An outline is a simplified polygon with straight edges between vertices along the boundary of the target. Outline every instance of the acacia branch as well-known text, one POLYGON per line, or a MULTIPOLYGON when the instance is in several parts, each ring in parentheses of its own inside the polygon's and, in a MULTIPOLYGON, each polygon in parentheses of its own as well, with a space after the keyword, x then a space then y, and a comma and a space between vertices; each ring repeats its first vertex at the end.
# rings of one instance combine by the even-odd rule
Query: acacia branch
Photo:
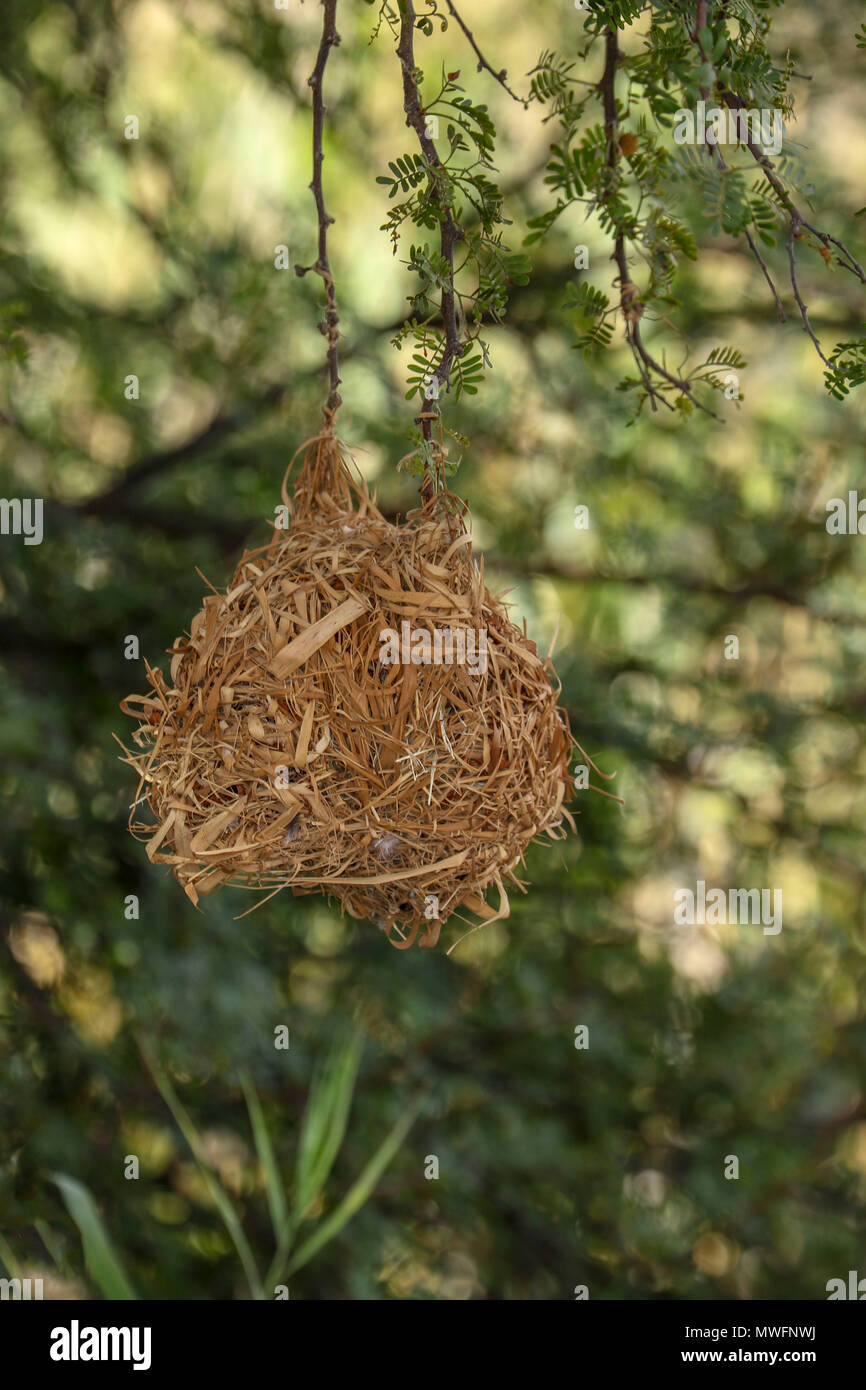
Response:
MULTIPOLYGON (((414 44, 415 11, 413 0, 403 0, 401 7, 400 36, 396 52, 401 64, 406 124, 417 136, 427 168, 430 199, 437 209, 440 226, 440 252, 449 269, 441 292, 441 313, 444 335, 443 350, 432 376, 424 411, 418 417, 424 439, 431 442, 433 421, 439 413, 437 401, 439 390, 448 389, 453 363, 464 351, 459 332, 454 281, 454 253, 457 242, 463 239, 463 232, 455 221, 450 201, 450 181, 428 130, 419 90, 420 72, 415 63, 414 44)), ((433 493, 434 481, 426 475, 422 487, 422 497, 426 502, 433 493)))
POLYGON ((496 71, 484 56, 477 43, 473 34, 451 1, 446 0, 449 12, 460 27, 471 46, 478 61, 478 71, 485 70, 491 74, 513 100, 527 108, 529 99, 520 96, 512 90, 507 81, 507 69, 496 71))
MULTIPOLYGON (((758 263, 774 299, 780 322, 786 322, 787 318, 784 307, 768 266, 750 230, 746 228, 744 234, 751 253, 758 263)), ((701 30, 706 27, 708 16, 708 0, 698 0, 695 29, 691 33, 691 37, 698 49, 704 62, 709 62, 709 56, 706 52, 701 37, 701 30)), ((717 145, 713 149, 716 162, 723 175, 728 172, 728 167, 717 145)), ((710 96, 709 88, 701 84, 700 91, 701 98, 706 102, 710 96)))
POLYGON ((338 355, 339 319, 335 288, 327 251, 327 228, 334 223, 325 208, 322 180, 324 116, 327 109, 324 104, 323 82, 325 68, 331 48, 340 44, 340 37, 336 29, 336 12, 337 0, 321 0, 324 12, 322 36, 314 70, 307 82, 313 93, 313 177, 310 187, 315 199, 318 221, 318 254, 316 264, 307 267, 295 266, 296 274, 301 277, 312 270, 321 276, 325 286, 326 304, 324 321, 318 326, 328 342, 327 356, 330 390, 323 412, 326 427, 330 428, 342 400, 339 391, 340 380, 338 355))
MULTIPOLYGON (((822 255, 829 261, 832 257, 831 246, 835 251, 836 263, 866 285, 865 270, 842 242, 808 222, 793 199, 767 153, 749 137, 748 126, 739 125, 738 137, 760 168, 788 217, 789 227, 787 246, 791 289, 801 317, 803 327, 824 364, 832 371, 833 365, 826 356, 814 331, 798 284, 795 245, 805 230, 817 238, 823 245, 822 255)), ((690 36, 703 62, 709 62, 699 32, 708 25, 709 0, 697 0, 695 27, 690 36)), ((773 294, 781 320, 785 321, 784 308, 769 270, 748 228, 745 233, 747 242, 773 294)), ((718 83, 716 90, 719 98, 728 110, 738 113, 749 110, 746 101, 718 83)), ((723 157, 716 146, 716 160, 724 173, 726 169, 723 157)), ((708 88, 701 87, 701 97, 706 100, 711 96, 708 88)))
POLYGON ((785 323, 787 319, 785 309, 777 288, 765 259, 762 254, 748 227, 744 233, 748 245, 753 256, 756 260, 760 268, 774 299, 777 311, 778 318, 781 323, 785 323))
POLYGON ((793 294, 799 310, 804 330, 812 341, 818 355, 828 368, 833 372, 833 365, 826 356, 812 327, 807 308, 800 291, 797 273, 795 250, 795 240, 799 233, 798 221, 797 217, 791 217, 789 235, 787 241, 790 280, 793 294))
MULTIPOLYGON (((769 156, 747 136, 743 142, 779 199, 788 216, 789 232, 787 243, 791 289, 800 312, 803 327, 824 364, 832 371, 833 365, 826 356, 811 325, 807 308, 800 291, 797 275, 795 244, 805 229, 822 243, 828 261, 831 257, 830 246, 836 249, 836 263, 854 275, 861 283, 866 284, 866 273, 844 244, 807 221, 781 181, 769 156)), ((739 112, 746 109, 746 101, 723 89, 720 94, 728 109, 739 112)))
MULTIPOLYGON (((847 270, 862 283, 866 285, 866 271, 841 241, 811 224, 803 215, 779 177, 770 157, 747 135, 742 142, 760 167, 794 225, 795 235, 803 228, 818 238, 826 248, 835 247, 837 252, 836 260, 840 267, 847 270)), ((748 109, 747 104, 742 98, 725 89, 719 89, 719 95, 729 109, 738 112, 748 109)))
MULTIPOLYGON (((642 339, 640 320, 643 310, 637 286, 631 283, 629 276, 625 234, 612 213, 616 229, 613 257, 617 267, 621 309, 626 325, 626 339, 630 347, 639 373, 653 409, 660 403, 673 410, 673 406, 652 379, 653 375, 671 385, 705 413, 718 420, 719 416, 695 397, 691 382, 670 372, 652 356, 642 339)), ((612 203, 619 156, 617 140, 618 118, 615 88, 619 49, 616 30, 609 26, 605 31, 605 64, 600 84, 603 106, 605 131, 607 138, 607 155, 606 164, 609 182, 607 192, 600 200, 603 205, 612 203)))

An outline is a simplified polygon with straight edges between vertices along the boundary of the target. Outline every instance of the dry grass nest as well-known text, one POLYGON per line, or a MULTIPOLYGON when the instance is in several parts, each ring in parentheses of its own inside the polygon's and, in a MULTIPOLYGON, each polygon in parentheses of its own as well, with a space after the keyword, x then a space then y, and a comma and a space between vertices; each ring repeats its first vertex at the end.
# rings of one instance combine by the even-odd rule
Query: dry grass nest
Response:
POLYGON ((169 865, 193 903, 228 882, 265 893, 321 891, 337 899, 346 913, 378 923, 396 947, 435 945, 442 923, 460 906, 485 921, 508 915, 507 884, 522 887, 514 872, 529 843, 543 834, 557 840, 573 822, 563 803, 572 789, 568 763, 576 746, 560 708, 553 669, 484 584, 483 562, 474 561, 462 503, 442 492, 398 526, 383 517, 334 436, 327 431, 309 442, 293 499, 282 489, 289 522, 264 548, 245 553, 226 592, 210 592, 185 637, 170 647, 170 677, 148 666, 149 693, 129 696, 120 707, 139 722, 126 758, 140 776, 129 825, 153 862, 169 865), (407 630, 420 659, 384 661, 385 632, 404 641, 407 630), (499 890, 497 908, 484 901, 491 886, 499 890), (156 823, 138 819, 146 802, 156 823))

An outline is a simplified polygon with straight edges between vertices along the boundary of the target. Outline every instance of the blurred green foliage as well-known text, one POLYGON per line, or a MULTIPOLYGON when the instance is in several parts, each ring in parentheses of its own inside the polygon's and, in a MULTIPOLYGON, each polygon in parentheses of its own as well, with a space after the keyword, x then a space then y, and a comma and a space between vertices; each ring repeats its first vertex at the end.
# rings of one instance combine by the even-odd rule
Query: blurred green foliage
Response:
MULTIPOLYGON (((684 206, 701 254, 682 279, 682 322, 694 349, 729 340, 743 347, 742 408, 713 421, 638 420, 614 387, 629 359, 621 342, 597 365, 573 349, 574 244, 589 245, 592 282, 608 289, 615 273, 601 229, 572 209, 532 252, 533 273, 490 338, 492 367, 479 394, 447 406, 449 422, 471 439, 455 485, 469 499, 488 574, 545 648, 559 623, 556 661, 575 734, 627 805, 579 793, 580 837, 532 853, 509 920, 473 934, 453 954, 391 951, 373 925, 344 920, 321 899, 280 897, 238 922, 244 895, 225 892, 197 912, 125 832, 133 786, 111 735, 128 736, 117 702, 143 683, 142 663, 123 659, 128 634, 155 663, 197 609, 203 580, 224 583, 243 544, 262 541, 288 457, 317 426, 324 390, 318 285, 273 268, 277 244, 308 264, 314 243, 307 78, 318 37, 319 8, 208 0, 95 0, 89 6, 9 0, 0 19, 0 300, 7 358, 0 372, 0 494, 45 498, 45 542, 0 541, 2 680, 0 874, 0 1259, 46 1277, 46 1295, 99 1296, 54 1173, 84 1184, 135 1291, 163 1298, 248 1298, 249 1288, 205 1171, 228 1194, 261 1269, 272 1259, 277 1176, 289 1205, 304 1199, 302 1119, 316 1072, 351 1023, 367 1039, 344 1135, 309 1214, 324 1223, 412 1104, 429 1099, 369 1199, 290 1279, 293 1299, 565 1299, 582 1283, 594 1298, 823 1298, 826 1281, 862 1264, 866 1185, 866 931, 864 925, 866 541, 825 531, 826 505, 861 479, 863 404, 831 401, 794 311, 781 327, 757 266, 684 206), (673 927, 673 892, 696 883, 783 889, 784 929, 673 927), (142 1038, 202 1142, 192 1158, 138 1050, 142 1038), (254 1092, 273 1145, 270 1174, 246 1105, 254 1092), (141 1179, 124 1179, 125 1155, 140 1156, 141 1179), (740 1156, 739 1181, 723 1178, 728 1154, 740 1156), (590 529, 574 529, 575 506, 589 507, 590 529), (139 140, 123 138, 127 115, 139 116, 139 140), (727 636, 739 637, 739 660, 724 659, 727 636), (573 1046, 579 1024, 589 1026, 589 1050, 573 1046)), ((397 63, 386 41, 368 46, 370 14, 343 6, 342 45, 330 62, 325 177, 345 344, 342 431, 390 513, 414 506, 413 480, 396 472, 414 407, 403 399, 407 361, 390 344, 412 290, 383 233, 388 195, 375 181, 405 144, 397 63)), ((795 129, 827 221, 856 248, 858 224, 846 225, 866 173, 858 5, 795 2, 779 16, 777 41, 808 76, 795 129)), ((549 131, 503 96, 451 28, 429 46, 495 114, 510 214, 520 234, 544 206, 549 131)), ((514 81, 583 20, 569 0, 520 7, 492 0, 471 16, 477 37, 514 81)), ((807 285, 812 316, 834 342, 860 331, 857 287, 821 267, 807 285)))

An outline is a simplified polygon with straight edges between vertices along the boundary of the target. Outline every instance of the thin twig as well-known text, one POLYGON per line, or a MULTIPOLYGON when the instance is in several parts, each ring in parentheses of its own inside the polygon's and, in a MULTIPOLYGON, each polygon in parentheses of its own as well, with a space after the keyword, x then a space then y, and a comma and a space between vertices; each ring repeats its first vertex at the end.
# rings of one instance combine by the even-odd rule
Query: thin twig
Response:
POLYGON ((324 115, 327 109, 324 104, 323 83, 325 68, 331 48, 340 44, 340 37, 336 29, 336 14, 337 0, 321 0, 324 12, 322 36, 314 70, 307 82, 313 93, 313 177, 310 187, 315 199, 318 221, 318 254, 316 264, 307 267, 295 266, 296 274, 301 277, 313 269, 324 281, 326 298, 325 319, 318 327, 328 341, 327 356, 330 390, 323 412, 326 428, 332 428, 335 415, 342 401, 339 391, 340 380, 338 359, 339 319, 335 287, 327 253, 327 230, 334 220, 326 211, 322 183, 324 115))
POLYGON ((507 69, 496 71, 482 53, 472 33, 450 0, 446 0, 449 12, 456 21, 469 42, 478 60, 478 71, 485 70, 491 74, 513 100, 527 108, 529 99, 520 96, 512 90, 507 81, 507 69))
POLYGON ((801 296, 797 276, 794 243, 798 232, 797 221, 792 217, 787 243, 792 291, 800 312, 804 329, 814 345, 819 356, 828 368, 833 372, 833 365, 828 359, 821 348, 820 343, 812 328, 806 305, 801 296))
POLYGON ((779 321, 783 323, 787 322, 787 316, 780 296, 767 264, 751 233, 747 228, 745 232, 746 241, 766 280, 774 299, 777 308, 779 321))

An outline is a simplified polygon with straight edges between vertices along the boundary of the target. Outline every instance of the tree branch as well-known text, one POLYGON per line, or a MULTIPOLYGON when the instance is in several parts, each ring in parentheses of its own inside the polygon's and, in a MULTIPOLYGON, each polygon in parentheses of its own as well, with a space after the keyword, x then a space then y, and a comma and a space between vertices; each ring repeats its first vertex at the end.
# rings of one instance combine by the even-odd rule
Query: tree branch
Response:
POLYGON ((285 392, 284 385, 273 385, 267 389, 250 405, 235 411, 216 414, 204 428, 183 443, 173 448, 145 455, 120 475, 116 482, 103 492, 79 504, 77 510, 92 515, 110 515, 118 501, 137 490, 140 486, 206 449, 227 435, 231 435, 253 419, 262 410, 277 404, 285 392))
MULTIPOLYGON (((428 130, 419 90, 420 72, 415 63, 414 44, 415 11, 413 0, 403 0, 401 7, 400 35, 397 52, 401 64, 406 124, 416 133, 427 167, 431 199, 439 209, 441 255, 449 267, 449 273, 443 285, 441 297, 441 312, 444 334, 443 351, 434 371, 426 400, 426 409, 417 417, 425 440, 432 441, 432 424, 439 412, 437 401, 439 390, 448 389, 454 360, 463 353, 458 326, 454 280, 454 251, 457 242, 463 239, 463 233, 456 222, 445 191, 449 184, 448 177, 428 130)), ((427 502, 434 493, 434 481, 426 472, 421 491, 422 499, 427 502)))
MULTIPOLYGON (((766 262, 749 229, 745 229, 745 238, 753 256, 757 261, 774 298, 780 322, 786 322, 787 318, 781 299, 766 262)), ((690 36, 697 47, 704 62, 709 63, 709 56, 706 52, 700 32, 706 27, 708 18, 708 0, 698 0, 695 27, 690 36)), ((723 173, 727 173, 727 165, 717 145, 714 150, 717 165, 723 173)), ((701 84, 700 90, 701 98, 706 102, 710 95, 709 88, 701 84)))
POLYGON ((334 223, 325 208, 322 180, 324 115, 327 109, 324 104, 323 83, 325 68, 331 48, 340 44, 340 37, 336 29, 336 12, 337 0, 321 0, 324 12, 322 36, 314 70, 307 82, 313 91, 313 177, 310 188, 314 195, 318 220, 318 254, 316 264, 307 267, 295 266, 296 274, 301 277, 313 269, 324 281, 326 300, 325 319, 319 326, 328 343, 327 356, 330 390, 323 412, 326 428, 330 429, 342 399, 339 393, 340 380, 338 355, 339 319, 335 287, 327 253, 327 228, 334 223))
MULTIPOLYGON (((788 217, 789 229, 787 244, 790 284, 801 318, 804 329, 825 366, 832 372, 834 368, 824 352, 810 322, 808 311, 799 287, 796 262, 795 244, 805 230, 818 239, 823 245, 822 254, 828 262, 831 258, 831 246, 836 250, 835 262, 866 285, 866 272, 842 242, 808 222, 786 188, 769 156, 749 137, 748 127, 740 124, 737 140, 744 145, 760 168, 788 217)), ((703 62, 710 61, 699 34, 708 22, 708 0, 697 0, 695 28, 690 31, 690 36, 703 62)), ((761 269, 774 297, 781 321, 785 321, 784 308, 768 268, 751 235, 747 229, 746 240, 761 269)), ((747 101, 718 83, 716 89, 720 99, 729 110, 738 113, 748 110, 747 101)), ((724 172, 726 166, 720 152, 716 146, 716 159, 724 172)), ((701 97, 709 100, 709 88, 701 87, 701 97)))
MULTIPOLYGON (((626 325, 626 338, 653 409, 660 403, 673 410, 673 406, 652 381, 651 373, 671 385, 705 413, 718 421, 719 417, 695 397, 691 382, 671 373, 651 355, 643 342, 639 322, 642 311, 638 287, 630 282, 624 233, 612 214, 616 229, 613 257, 617 266, 621 309, 626 325)), ((616 136, 618 121, 615 85, 619 51, 616 29, 609 27, 605 30, 605 64, 600 86, 603 104, 605 130, 608 144, 606 164, 610 181, 607 192, 600 200, 603 205, 612 203, 619 154, 616 136)))
POLYGON ((472 33, 450 0, 446 0, 449 11, 463 32, 470 44, 478 60, 478 71, 485 70, 491 74, 512 99, 526 108, 529 104, 528 99, 520 96, 512 90, 507 81, 507 69, 496 71, 484 56, 477 43, 472 33))

